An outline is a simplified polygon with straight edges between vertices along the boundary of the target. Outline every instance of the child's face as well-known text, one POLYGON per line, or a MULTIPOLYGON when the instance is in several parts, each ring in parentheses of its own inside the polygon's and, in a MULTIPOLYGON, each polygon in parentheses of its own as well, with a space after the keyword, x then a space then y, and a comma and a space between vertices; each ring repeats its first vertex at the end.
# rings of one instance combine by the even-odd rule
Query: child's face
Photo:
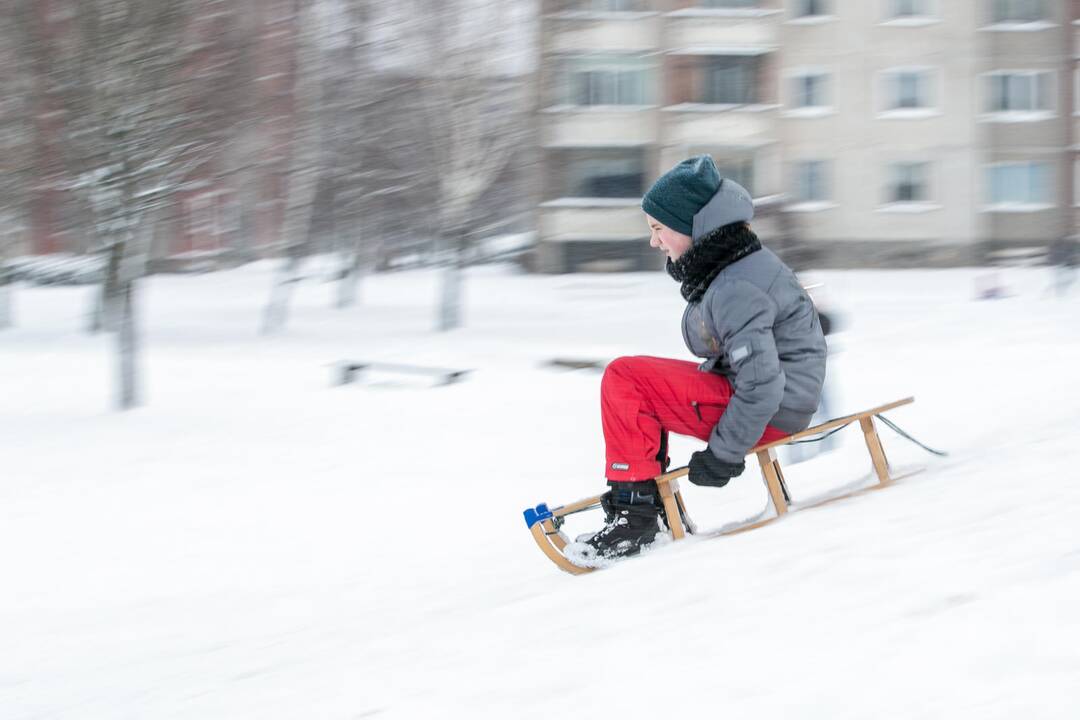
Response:
POLYGON ((650 246, 662 250, 672 261, 676 261, 692 245, 692 239, 688 236, 678 232, 664 225, 654 218, 646 214, 648 225, 650 229, 650 246))

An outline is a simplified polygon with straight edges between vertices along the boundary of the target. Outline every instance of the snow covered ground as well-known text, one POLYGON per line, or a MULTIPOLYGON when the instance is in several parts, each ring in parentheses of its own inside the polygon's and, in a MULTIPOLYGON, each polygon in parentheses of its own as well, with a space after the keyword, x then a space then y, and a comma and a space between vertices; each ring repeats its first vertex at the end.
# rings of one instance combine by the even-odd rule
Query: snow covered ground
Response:
MULTIPOLYGON (((1042 269, 1007 271, 1012 298, 973 302, 978 271, 816 273, 830 304, 847 315, 830 365, 842 410, 855 410, 911 394, 918 400, 889 417, 950 457, 935 459, 883 428, 885 447, 895 466, 926 465, 927 471, 886 490, 799 513, 752 533, 674 544, 590 577, 565 576, 534 548, 520 511, 540 501, 565 502, 601 491, 603 455, 598 413, 599 373, 545 368, 552 357, 611 358, 625 353, 686 357, 677 325, 682 305, 675 285, 664 274, 521 276, 500 265, 470 271, 465 330, 434 334, 435 273, 392 273, 364 281, 360 307, 334 311, 331 285, 301 284, 287 332, 269 339, 256 334, 273 266, 258 264, 214 275, 155 277, 142 285, 146 406, 128 413, 111 413, 111 339, 82 334, 92 288, 19 288, 15 328, 0 334, 0 719, 527 718, 1076 718, 1080 712, 1080 441, 1080 292, 1065 300, 1042 295, 1050 276, 1042 269), (386 376, 371 384, 332 387, 332 364, 345 358, 423 363, 475 370, 466 382, 442 388, 386 376)), ((859 430, 851 428, 836 452, 786 469, 796 503, 870 476, 859 430)), ((698 524, 714 528, 756 514, 767 500, 755 467, 723 490, 684 489, 698 524)), ((679 441, 672 456, 682 462, 698 442, 679 441)), ((585 515, 571 531, 598 526, 597 515, 585 515)))

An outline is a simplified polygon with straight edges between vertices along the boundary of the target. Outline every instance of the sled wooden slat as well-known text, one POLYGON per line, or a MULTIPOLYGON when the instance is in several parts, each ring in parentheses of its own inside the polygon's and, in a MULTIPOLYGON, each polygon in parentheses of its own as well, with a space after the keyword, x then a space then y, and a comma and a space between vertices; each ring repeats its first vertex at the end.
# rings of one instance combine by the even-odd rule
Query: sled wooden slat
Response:
POLYGON ((897 482, 901 480, 906 479, 913 476, 925 471, 926 467, 920 467, 908 471, 901 474, 897 476, 893 476, 891 479, 892 482, 897 482))
POLYGON ((909 397, 867 410, 834 419, 808 429, 766 444, 758 445, 751 449, 752 452, 783 446, 795 441, 815 436, 827 431, 848 425, 863 417, 877 415, 914 402, 914 397, 909 397))
MULTIPOLYGON (((882 413, 915 402, 912 396, 859 412, 842 416, 775 441, 756 446, 747 453, 756 456, 774 515, 726 530, 707 534, 707 537, 736 534, 761 527, 781 519, 790 512, 817 507, 843 499, 886 487, 898 480, 920 472, 921 468, 891 478, 888 460, 873 419, 882 413), (780 462, 775 449, 798 440, 814 437, 829 431, 850 425, 859 422, 877 482, 873 485, 803 504, 791 500, 780 462)), ((588 573, 594 569, 575 565, 563 554, 569 540, 555 527, 554 519, 600 505, 601 496, 597 495, 546 511, 545 519, 530 524, 530 531, 544 554, 563 570, 575 575, 588 573)), ((683 467, 660 475, 655 478, 663 507, 674 540, 681 540, 695 531, 677 481, 688 474, 688 468, 683 467)))
POLYGON ((657 482, 658 489, 661 497, 666 517, 674 540, 679 540, 685 538, 685 533, 675 493, 679 492, 677 479, 673 479, 657 482))
POLYGON ((774 522, 780 519, 779 514, 759 520, 756 520, 747 524, 729 528, 713 534, 716 536, 722 536, 733 535, 747 532, 756 529, 774 522))
POLYGON ((553 509, 552 513, 554 517, 562 517, 600 504, 602 495, 598 495, 588 498, 553 509))
POLYGON ((770 499, 777 516, 781 516, 788 512, 788 507, 780 473, 778 461, 775 449, 771 447, 765 450, 760 450, 756 454, 770 499))
POLYGON ((892 481, 889 475, 888 464, 878 435, 874 426, 873 416, 866 416, 859 419, 869 453, 872 459, 873 465, 879 481, 883 485, 887 484, 892 481))
POLYGON ((798 503, 793 509, 793 511, 798 511, 821 507, 838 501, 852 498, 886 488, 901 479, 908 478, 921 472, 926 468, 917 468, 896 477, 892 477, 889 483, 877 483, 841 493, 828 495, 806 503, 798 503))
POLYGON ((560 550, 556 548, 545 533, 542 523, 537 523, 530 528, 530 531, 537 544, 547 557, 561 569, 571 574, 578 575, 591 572, 591 568, 586 568, 578 566, 571 562, 565 556, 560 550))
POLYGON ((548 539, 555 547, 559 552, 563 552, 569 543, 567 537, 560 531, 555 528, 554 523, 550 520, 545 520, 541 525, 545 535, 548 539))
POLYGON ((680 490, 676 489, 674 493, 678 512, 680 513, 680 518, 685 527, 686 531, 691 534, 695 534, 697 531, 696 525, 689 516, 686 510, 685 504, 680 490))

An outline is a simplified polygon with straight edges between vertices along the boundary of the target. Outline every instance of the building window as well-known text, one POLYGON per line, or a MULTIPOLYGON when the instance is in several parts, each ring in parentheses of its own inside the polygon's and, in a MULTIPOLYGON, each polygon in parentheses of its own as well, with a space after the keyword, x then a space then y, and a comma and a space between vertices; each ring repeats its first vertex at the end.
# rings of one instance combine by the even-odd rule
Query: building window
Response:
POLYGON ((578 106, 609 105, 643 105, 648 103, 647 63, 642 57, 598 57, 574 58, 565 61, 566 104, 578 106))
POLYGON ((288 0, 276 2, 270 1, 268 9, 269 22, 274 23, 291 22, 297 16, 295 3, 288 0))
POLYGON ((556 197, 605 198, 637 198, 644 193, 645 169, 644 150, 639 148, 600 148, 596 149, 578 149, 557 151, 553 154, 551 168, 562 177, 557 177, 551 195, 556 197))
POLYGON ((227 236, 233 236, 241 231, 241 206, 238 200, 233 196, 227 196, 219 206, 218 221, 220 233, 227 236))
POLYGON ((582 0, 578 9, 588 12, 635 12, 647 10, 644 0, 582 0))
POLYGON ((796 108, 818 108, 827 107, 829 103, 827 92, 828 86, 828 75, 820 72, 809 72, 794 76, 791 81, 792 89, 792 106, 796 108))
POLYGON ((760 0, 702 0, 702 6, 708 8, 755 8, 759 6, 760 0))
POLYGON ((709 56, 705 64, 704 71, 704 85, 702 102, 710 104, 751 104, 757 102, 758 92, 758 75, 759 61, 758 57, 734 56, 709 56))
POLYGON ((211 192, 193 196, 188 201, 188 217, 189 233, 193 245, 203 249, 209 249, 217 246, 220 242, 221 236, 220 227, 218 222, 217 193, 211 192))
POLYGON ((1080 115, 1080 69, 1074 70, 1074 110, 1073 108, 1074 115, 1080 115))
POLYGON ((1046 20, 1046 9, 1044 0, 992 0, 993 18, 993 23, 1031 23, 1046 20))
POLYGON ((720 176, 731 180, 745 188, 753 196, 754 194, 754 163, 752 159, 741 159, 717 157, 714 155, 715 160, 720 176))
POLYGON ((989 201, 991 206, 1043 206, 1052 204, 1051 183, 1051 167, 1048 163, 1028 162, 995 164, 989 167, 989 201))
POLYGON ((921 162, 904 162, 892 164, 889 168, 889 178, 887 192, 887 203, 904 203, 927 202, 929 198, 928 178, 929 172, 929 164, 921 162))
POLYGON ((1053 73, 1046 71, 1006 71, 989 74, 989 112, 1022 112, 1049 111, 1053 109, 1052 98, 1053 73))
POLYGON ((829 200, 829 193, 827 171, 827 162, 820 160, 810 160, 796 163, 794 169, 794 179, 792 192, 795 202, 804 203, 825 202, 829 200))
POLYGON ((826 0, 795 0, 793 16, 798 17, 807 17, 824 16, 828 13, 826 0))
POLYGON ((921 17, 929 15, 929 10, 927 6, 928 0, 890 0, 889 11, 889 16, 893 18, 921 17))
POLYGON ((1080 160, 1074 160, 1073 187, 1073 202, 1075 207, 1080 207, 1080 160))
POLYGON ((931 70, 921 69, 899 69, 885 72, 885 110, 925 109, 932 106, 932 92, 933 76, 931 70))
POLYGON ((63 22, 75 18, 77 14, 76 6, 65 6, 57 7, 49 5, 45 13, 45 22, 49 24, 63 22))

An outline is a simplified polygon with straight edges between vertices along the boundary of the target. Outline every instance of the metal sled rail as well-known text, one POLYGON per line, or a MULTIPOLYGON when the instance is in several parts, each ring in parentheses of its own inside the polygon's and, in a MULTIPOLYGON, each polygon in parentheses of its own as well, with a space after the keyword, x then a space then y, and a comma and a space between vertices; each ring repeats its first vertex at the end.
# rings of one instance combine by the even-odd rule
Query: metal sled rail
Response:
MULTIPOLYGON (((912 396, 860 412, 839 417, 776 441, 754 447, 748 453, 757 456, 773 512, 771 517, 721 531, 710 536, 726 535, 754 529, 779 519, 792 509, 805 509, 822 505, 843 498, 882 488, 904 477, 914 474, 917 470, 900 477, 893 477, 873 419, 886 411, 915 402, 912 396), (775 449, 793 442, 843 428, 856 422, 860 424, 878 483, 872 486, 826 497, 813 503, 792 508, 786 482, 775 449)), ((593 568, 579 566, 570 561, 563 552, 570 541, 561 531, 562 518, 570 514, 599 507, 601 496, 597 495, 550 509, 545 502, 524 511, 525 522, 534 540, 544 554, 562 570, 577 575, 591 572, 593 568)), ((688 515, 677 480, 688 474, 688 468, 681 468, 655 477, 672 537, 676 541, 696 532, 696 528, 688 515)))

